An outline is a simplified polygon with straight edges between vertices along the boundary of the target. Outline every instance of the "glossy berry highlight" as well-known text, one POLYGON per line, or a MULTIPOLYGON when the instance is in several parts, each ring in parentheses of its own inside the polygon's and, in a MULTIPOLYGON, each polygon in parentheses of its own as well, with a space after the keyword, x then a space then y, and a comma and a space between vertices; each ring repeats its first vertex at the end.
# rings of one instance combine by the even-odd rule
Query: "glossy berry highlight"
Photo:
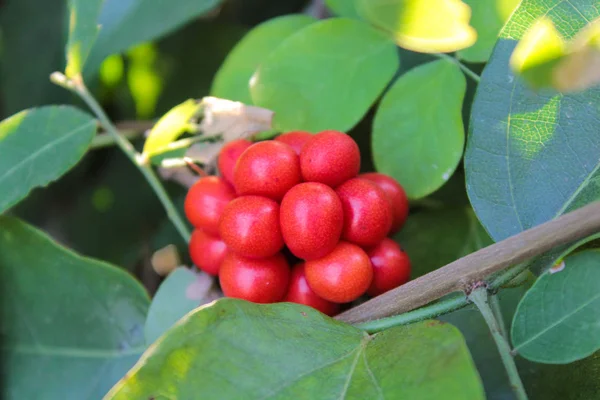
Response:
POLYGON ((234 186, 238 195, 259 195, 278 201, 282 199, 286 192, 301 181, 299 157, 291 147, 284 143, 272 140, 268 140, 254 144, 244 151, 239 158, 234 169, 234 186))
POLYGON ((252 142, 246 139, 238 139, 227 143, 220 150, 217 161, 218 170, 223 178, 229 183, 233 185, 234 168, 237 161, 243 152, 252 145, 252 142))
POLYGON ((189 252, 192 262, 201 270, 209 274, 214 276, 218 275, 220 267, 227 253, 227 245, 219 238, 208 234, 200 229, 195 229, 192 234, 189 245, 189 252))
POLYGON ((224 179, 214 176, 201 177, 189 190, 184 201, 184 209, 186 217, 195 228, 203 229, 207 234, 219 235, 219 221, 224 209, 227 204, 235 198, 235 193, 233 189, 224 179))
POLYGON ((220 269, 219 278, 222 290, 227 297, 237 298, 257 303, 271 303, 281 301, 284 297, 288 288, 290 273, 290 269, 288 264, 284 257, 279 253, 268 258, 258 259, 248 259, 232 253, 230 253, 225 258, 220 269))
POLYGON ((219 226, 219 234, 231 251, 239 255, 250 258, 263 258, 273 256, 281 250, 284 244, 280 226, 279 217, 280 209, 278 204, 274 201, 265 197, 257 196, 241 196, 230 202, 224 210, 219 226))
POLYGON ((406 221, 409 211, 409 202, 406 194, 402 186, 395 180, 391 177, 381 173, 373 172, 359 175, 359 178, 370 180, 378 185, 386 194, 391 204, 393 219, 389 234, 397 233, 402 227, 406 221))
POLYGON ((306 261, 305 266, 306 277, 310 287, 318 296, 335 303, 344 303, 354 301, 366 292, 371 284, 373 276, 373 270, 370 259, 363 249, 354 244, 341 241, 330 254, 316 260, 306 261))
POLYGON ((280 210, 280 221, 284 242, 292 253, 299 258, 309 260, 322 257, 332 251, 339 241, 343 226, 343 213, 342 204, 336 192, 328 186, 320 183, 310 182, 299 184, 290 189, 282 200, 280 210))
POLYGON ((397 287, 405 283, 410 279, 411 265, 408 255, 402 250, 398 244, 389 238, 384 238, 379 244, 368 250, 368 254, 373 268, 373 280, 367 292, 371 296, 377 296, 397 287))

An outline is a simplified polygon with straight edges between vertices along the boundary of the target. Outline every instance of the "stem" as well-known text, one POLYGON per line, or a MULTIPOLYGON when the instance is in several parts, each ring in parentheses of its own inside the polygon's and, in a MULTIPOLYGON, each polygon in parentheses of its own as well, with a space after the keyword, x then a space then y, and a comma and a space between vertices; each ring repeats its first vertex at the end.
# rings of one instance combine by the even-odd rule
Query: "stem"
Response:
POLYGON ((489 295, 489 303, 494 317, 498 323, 499 328, 501 333, 505 338, 509 338, 508 334, 501 309, 499 299, 497 294, 489 295))
POLYGON ((495 290, 509 282, 521 273, 527 269, 531 262, 523 262, 515 266, 504 271, 494 278, 489 286, 491 290, 495 290))
POLYGON ((439 58, 440 58, 448 60, 454 63, 467 75, 476 82, 479 83, 481 78, 480 77, 480 76, 466 66, 454 57, 448 55, 443 53, 435 53, 437 54, 433 54, 439 58))
MULTIPOLYGON (((106 133, 102 133, 104 134, 99 134, 94 137, 91 144, 90 149, 98 149, 112 146, 116 144, 115 139, 113 135, 106 133)), ((144 132, 138 131, 119 131, 119 134, 129 140, 134 139, 141 135, 144 132)))
POLYGON ((183 219, 181 217, 152 168, 141 156, 124 136, 120 135, 117 129, 110 120, 96 100, 89 92, 83 81, 80 77, 73 79, 68 79, 61 73, 56 72, 51 75, 51 80, 55 83, 79 95, 97 117, 101 125, 108 134, 111 135, 114 141, 141 172, 157 195, 166 211, 167 215, 185 241, 189 242, 191 234, 183 219))
POLYGON ((355 325, 357 328, 362 329, 370 333, 378 332, 392 327, 416 322, 430 318, 434 318, 447 313, 460 309, 469 304, 465 295, 459 295, 451 297, 421 308, 399 315, 361 323, 355 325))
POLYGON ((486 322, 491 332, 493 338, 496 344, 507 373, 512 388, 518 400, 527 400, 527 396, 512 356, 510 347, 506 338, 502 333, 499 323, 490 307, 489 302, 487 288, 484 286, 480 286, 472 291, 469 298, 478 308, 486 322))

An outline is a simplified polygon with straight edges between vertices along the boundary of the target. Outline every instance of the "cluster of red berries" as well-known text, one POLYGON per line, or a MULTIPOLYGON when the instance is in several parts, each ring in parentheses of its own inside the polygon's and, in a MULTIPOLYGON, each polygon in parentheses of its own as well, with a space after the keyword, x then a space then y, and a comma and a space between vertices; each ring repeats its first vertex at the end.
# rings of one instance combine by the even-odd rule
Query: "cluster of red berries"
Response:
POLYGON ((390 177, 380 173, 360 173, 360 152, 357 144, 349 135, 335 131, 324 131, 314 135, 301 131, 284 133, 275 139, 253 143, 244 139, 228 142, 217 157, 220 176, 203 176, 190 189, 185 201, 185 214, 195 228, 189 246, 191 259, 198 268, 212 275, 218 275, 224 295, 259 303, 287 301, 311 306, 328 315, 337 314, 340 304, 351 302, 363 295, 376 296, 409 281, 410 261, 406 254, 389 236, 401 228, 408 216, 408 200, 402 187, 390 177))

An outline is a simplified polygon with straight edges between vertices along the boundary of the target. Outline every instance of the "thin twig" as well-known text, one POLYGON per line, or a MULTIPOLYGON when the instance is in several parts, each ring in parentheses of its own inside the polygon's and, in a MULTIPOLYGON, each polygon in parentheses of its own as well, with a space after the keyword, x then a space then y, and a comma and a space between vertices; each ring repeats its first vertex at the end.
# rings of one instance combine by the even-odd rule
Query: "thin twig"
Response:
POLYGON ((500 325, 489 304, 488 292, 486 286, 479 286, 472 291, 469 295, 469 299, 475 304, 481 313, 487 324, 498 349, 502 361, 504 365, 512 388, 518 400, 527 400, 527 396, 513 358, 509 344, 506 337, 502 333, 500 325))
MULTIPOLYGON (((115 145, 116 143, 114 136, 108 133, 100 133, 94 137, 90 146, 90 149, 97 149, 109 147, 115 145)), ((119 130, 119 134, 129 140, 131 140, 141 136, 142 132, 138 131, 127 131, 119 130)))
POLYGON ((508 338, 508 331, 507 331, 498 296, 497 294, 493 294, 489 296, 489 303, 493 314, 498 324, 500 331, 504 337, 508 338))
POLYGON ((410 311, 456 291, 464 291, 470 283, 486 279, 493 274, 542 254, 558 246, 573 242, 600 231, 600 200, 545 223, 482 249, 372 299, 337 316, 337 319, 351 323, 358 323, 382 318, 410 311))
POLYGON ((110 120, 96 100, 89 92, 82 79, 68 79, 62 73, 56 72, 51 75, 52 82, 69 90, 77 94, 88 106, 97 117, 101 125, 108 134, 112 135, 115 142, 127 156, 142 173, 160 200, 166 211, 167 215, 186 242, 188 242, 191 234, 186 224, 178 212, 152 168, 147 161, 143 159, 130 142, 124 136, 120 135, 117 129, 110 120))
POLYGON ((480 77, 480 76, 470 69, 457 59, 456 58, 443 53, 436 53, 435 56, 448 60, 454 63, 468 76, 476 82, 479 83, 481 78, 480 77))

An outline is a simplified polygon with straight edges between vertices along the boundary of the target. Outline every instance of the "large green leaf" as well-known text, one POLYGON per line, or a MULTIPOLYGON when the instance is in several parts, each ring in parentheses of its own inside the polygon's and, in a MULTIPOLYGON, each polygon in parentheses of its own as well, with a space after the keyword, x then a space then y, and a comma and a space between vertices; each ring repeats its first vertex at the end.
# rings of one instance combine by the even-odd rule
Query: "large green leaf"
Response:
POLYGON ((63 106, 47 106, 39 108, 22 111, 0 122, 0 191, 0 212, 4 211, 25 197, 33 188, 44 186, 58 178, 76 164, 86 151, 96 131, 96 121, 90 116, 73 107, 63 106))
POLYGON ((466 177, 469 196, 478 217, 495 240, 501 240, 600 198, 600 134, 600 89, 591 89, 575 94, 564 95, 551 91, 532 91, 522 80, 511 73, 509 60, 517 41, 536 18, 545 15, 553 20, 562 36, 570 38, 587 23, 600 15, 600 8, 591 6, 589 0, 550 0, 542 1, 524 0, 503 29, 488 65, 484 71, 474 100, 465 160, 466 177))
POLYGON ((98 21, 102 27, 90 55, 87 72, 94 72, 106 56, 124 51, 136 44, 151 40, 170 33, 192 19, 214 8, 221 0, 180 0, 175 3, 162 0, 105 0, 98 21))
POLYGON ((397 69, 399 64, 395 45, 381 33, 360 21, 342 18, 333 18, 312 24, 287 39, 266 58, 252 78, 250 89, 253 101, 256 105, 275 111, 274 125, 277 130, 304 130, 315 132, 327 129, 349 130, 359 122, 387 85, 397 69))
POLYGON ((520 0, 462 0, 472 8, 471 24, 477 32, 477 41, 472 46, 457 52, 458 57, 469 62, 486 62, 489 58, 496 42, 500 31, 504 24, 518 4, 520 0))
POLYGON ((4 374, 3 390, 8 399, 99 399, 134 364, 144 350, 143 325, 149 302, 143 287, 124 271, 108 264, 79 256, 53 242, 48 236, 15 218, 0 217, 0 279, 3 299, 0 328, 4 374))
POLYGON ((206 303, 208 299, 206 295, 212 285, 212 279, 206 275, 201 275, 187 267, 178 267, 168 275, 166 279, 162 282, 151 303, 144 329, 146 341, 149 345, 157 339, 180 319, 190 311, 206 303))
POLYGON ((211 94, 216 97, 242 102, 246 104, 253 104, 249 89, 250 79, 262 61, 281 43, 294 33, 316 21, 308 15, 286 15, 269 20, 259 25, 249 32, 231 51, 215 76, 211 90, 211 94))
POLYGON ((66 75, 71 78, 80 75, 98 34, 98 26, 97 22, 103 0, 68 0, 70 12, 69 21, 69 32, 66 50, 67 65, 66 66, 66 75))
POLYGON ((391 175, 403 185, 409 198, 415 199, 423 197, 433 192, 444 184, 452 175, 462 157, 464 142, 464 129, 461 112, 466 88, 466 79, 456 64, 445 60, 440 60, 416 67, 399 78, 384 96, 377 110, 373 123, 372 146, 374 161, 378 171, 391 175))
POLYGON ((539 278, 520 303, 515 314, 511 334, 514 348, 522 356, 533 361, 547 363, 567 363, 587 357, 600 349, 600 294, 598 290, 600 283, 600 251, 588 250, 571 255, 564 260, 564 270, 553 273, 547 272, 539 278))
POLYGON ((489 237, 477 219, 470 207, 455 207, 431 211, 426 210, 410 216, 401 231, 393 237, 410 256, 412 269, 410 278, 415 278, 430 272, 492 243, 489 237))
POLYGON ((233 299, 222 299, 188 315, 151 347, 136 366, 108 395, 106 399, 146 399, 154 397, 186 399, 197 398, 199 394, 205 399, 313 398, 324 399, 352 398, 360 399, 383 398, 429 399, 483 399, 482 386, 460 333, 452 325, 429 321, 387 330, 372 337, 351 326, 331 319, 308 307, 286 303, 260 305, 233 299))

